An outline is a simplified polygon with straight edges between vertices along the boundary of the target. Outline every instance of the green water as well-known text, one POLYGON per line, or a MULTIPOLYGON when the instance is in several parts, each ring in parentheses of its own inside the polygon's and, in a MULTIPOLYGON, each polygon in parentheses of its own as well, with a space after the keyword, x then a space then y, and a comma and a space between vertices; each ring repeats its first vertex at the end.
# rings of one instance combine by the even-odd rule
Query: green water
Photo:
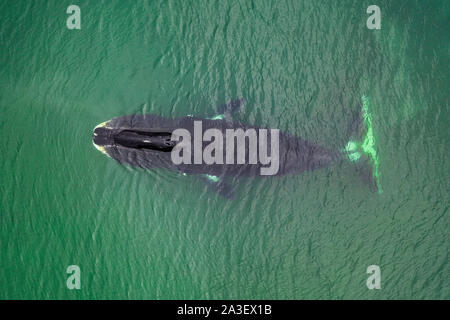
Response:
POLYGON ((377 299, 426 298, 449 299, 449 165, 450 1, 376 1, 382 12, 382 30, 368 30, 366 8, 374 1, 84 1, 59 1, 3 0, 0 4, 0 157, 0 299, 156 299, 193 298, 222 299, 377 299), (382 194, 371 192, 359 177, 352 162, 346 160, 324 169, 299 175, 240 181, 236 200, 228 201, 210 192, 200 179, 160 170, 149 172, 127 168, 102 155, 91 145, 92 129, 99 123, 120 115, 144 112, 167 116, 210 115, 215 106, 238 96, 248 101, 238 118, 249 123, 277 128, 329 147, 346 145, 343 137, 352 113, 360 106, 362 95, 370 98, 374 134, 376 138, 382 194), (66 29, 66 8, 72 3, 81 7, 81 30, 66 29), (366 268, 373 263, 381 268, 381 290, 368 290, 366 268), (81 266, 81 290, 69 290, 66 286, 68 265, 81 266))

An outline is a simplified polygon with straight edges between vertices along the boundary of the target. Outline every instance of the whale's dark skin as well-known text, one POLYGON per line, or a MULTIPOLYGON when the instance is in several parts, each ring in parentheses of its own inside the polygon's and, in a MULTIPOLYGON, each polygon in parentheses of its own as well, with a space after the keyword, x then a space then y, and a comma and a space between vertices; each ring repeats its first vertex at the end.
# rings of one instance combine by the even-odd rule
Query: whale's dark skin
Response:
MULTIPOLYGON (((172 162, 171 151, 177 142, 171 140, 171 134, 176 129, 183 128, 190 132, 192 140, 194 136, 194 121, 202 121, 203 132, 211 127, 220 130, 225 138, 225 130, 240 128, 244 130, 251 128, 258 130, 259 128, 231 120, 230 114, 242 104, 242 100, 236 100, 225 106, 225 118, 216 120, 189 116, 178 118, 167 118, 148 114, 144 115, 140 114, 124 116, 112 119, 102 126, 94 129, 93 143, 109 156, 120 163, 151 170, 157 168, 163 168, 186 174, 206 175, 219 177, 218 181, 224 180, 228 177, 270 177, 274 175, 261 175, 260 168, 269 166, 258 163, 254 164, 229 164, 183 164, 177 165, 172 162)), ((275 175, 298 174, 307 171, 323 168, 341 158, 342 154, 310 142, 304 139, 279 131, 279 168, 275 175)), ((246 159, 248 159, 248 141, 246 147, 247 154, 246 159)), ((270 130, 268 130, 268 136, 267 140, 270 141, 270 130)), ((217 191, 226 197, 226 192, 217 191)), ((203 148, 210 143, 204 141, 203 148)))

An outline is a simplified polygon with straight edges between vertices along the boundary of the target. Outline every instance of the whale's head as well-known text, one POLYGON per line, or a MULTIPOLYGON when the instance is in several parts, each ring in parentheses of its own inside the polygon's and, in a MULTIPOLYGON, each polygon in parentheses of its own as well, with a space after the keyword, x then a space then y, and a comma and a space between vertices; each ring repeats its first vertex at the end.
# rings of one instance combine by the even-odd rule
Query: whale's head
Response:
POLYGON ((96 149, 108 156, 117 159, 114 155, 121 154, 123 155, 131 153, 150 151, 167 152, 171 152, 176 143, 176 141, 171 140, 171 133, 158 130, 153 130, 150 128, 142 129, 138 129, 124 126, 118 127, 111 125, 111 121, 106 121, 96 126, 93 131, 93 144, 96 149))
POLYGON ((93 136, 92 141, 95 148, 104 154, 108 156, 107 148, 109 148, 113 146, 114 137, 113 139, 112 135, 113 129, 107 126, 108 121, 106 121, 96 126, 93 131, 93 136))

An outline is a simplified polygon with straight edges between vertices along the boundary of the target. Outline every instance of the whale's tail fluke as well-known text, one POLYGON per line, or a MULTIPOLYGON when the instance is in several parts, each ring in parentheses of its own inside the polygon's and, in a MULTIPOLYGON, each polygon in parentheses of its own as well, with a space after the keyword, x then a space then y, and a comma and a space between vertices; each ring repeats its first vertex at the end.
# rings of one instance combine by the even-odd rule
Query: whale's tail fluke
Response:
POLYGON ((355 133, 348 142, 343 151, 344 151, 348 159, 356 164, 357 170, 364 180, 373 190, 377 190, 381 195, 382 189, 380 182, 379 160, 377 152, 376 138, 374 134, 372 115, 370 107, 370 102, 368 96, 362 96, 362 107, 353 120, 351 124, 351 131, 355 133))

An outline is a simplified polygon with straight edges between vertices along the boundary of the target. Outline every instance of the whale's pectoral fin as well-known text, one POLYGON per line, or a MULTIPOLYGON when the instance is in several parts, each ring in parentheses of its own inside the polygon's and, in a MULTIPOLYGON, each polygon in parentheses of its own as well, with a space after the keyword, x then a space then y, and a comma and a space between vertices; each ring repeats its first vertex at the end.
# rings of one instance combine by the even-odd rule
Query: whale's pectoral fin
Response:
POLYGON ((205 174, 200 176, 202 180, 203 181, 204 181, 209 188, 211 190, 223 197, 227 199, 233 199, 234 197, 234 191, 232 185, 228 183, 223 179, 216 176, 205 174))
POLYGON ((244 98, 240 98, 238 99, 234 99, 230 101, 226 104, 219 106, 217 110, 220 113, 229 113, 231 114, 240 110, 245 103, 245 99, 244 98))
POLYGON ((226 104, 217 107, 216 111, 216 115, 210 118, 213 120, 220 120, 224 119, 227 120, 231 120, 232 118, 232 114, 240 110, 244 104, 246 99, 242 98, 238 98, 240 99, 236 99, 232 100, 226 104))
POLYGON ((366 185, 369 187, 370 191, 375 192, 379 191, 380 189, 380 185, 379 187, 378 182, 374 176, 373 167, 369 164, 370 160, 370 159, 364 155, 356 165, 356 170, 358 174, 364 183, 366 185))

